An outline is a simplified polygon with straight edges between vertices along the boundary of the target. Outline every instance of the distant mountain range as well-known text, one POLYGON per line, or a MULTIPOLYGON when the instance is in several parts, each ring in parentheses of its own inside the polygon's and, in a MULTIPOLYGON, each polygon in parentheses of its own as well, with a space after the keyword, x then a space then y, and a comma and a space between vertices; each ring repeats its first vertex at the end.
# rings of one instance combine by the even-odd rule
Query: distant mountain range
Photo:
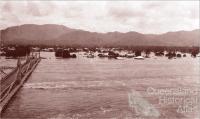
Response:
POLYGON ((200 38, 200 29, 195 30, 191 31, 185 31, 169 32, 162 34, 144 34, 132 31, 126 33, 114 32, 102 33, 92 32, 76 29, 72 29, 62 25, 58 25, 50 24, 43 25, 25 24, 25 25, 9 27, 9 28, 2 30, 1 29, 0 36, 2 40, 3 40, 5 44, 9 44, 32 45, 58 45, 75 46, 90 47, 95 46, 99 47, 104 46, 111 46, 115 47, 120 46, 199 46, 200 38))

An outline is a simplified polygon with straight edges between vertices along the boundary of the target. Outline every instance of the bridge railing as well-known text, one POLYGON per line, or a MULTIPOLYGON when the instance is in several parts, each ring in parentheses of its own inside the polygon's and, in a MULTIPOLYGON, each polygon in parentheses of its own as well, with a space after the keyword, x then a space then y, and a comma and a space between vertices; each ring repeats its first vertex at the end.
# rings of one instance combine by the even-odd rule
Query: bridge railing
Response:
POLYGON ((17 67, 5 77, 2 79, 1 80, 1 84, 0 82, 1 87, 0 94, 0 112, 8 102, 12 96, 13 96, 15 91, 12 91, 17 89, 21 88, 20 87, 24 82, 27 78, 26 74, 27 75, 30 75, 33 70, 36 66, 40 60, 40 58, 36 56, 30 56, 32 57, 27 57, 26 61, 22 64, 21 63, 21 59, 19 58, 17 63, 17 67), (13 94, 11 94, 12 92, 13 94))

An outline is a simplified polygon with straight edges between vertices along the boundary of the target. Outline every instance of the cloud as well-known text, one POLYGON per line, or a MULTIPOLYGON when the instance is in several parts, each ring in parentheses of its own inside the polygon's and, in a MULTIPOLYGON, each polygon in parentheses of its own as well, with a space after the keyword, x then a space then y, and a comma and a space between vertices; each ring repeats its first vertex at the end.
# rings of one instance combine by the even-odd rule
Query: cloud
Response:
POLYGON ((11 6, 12 8, 11 3, 7 2, 9 3, 5 3, 2 7, 2 11, 8 12, 12 12, 12 10, 11 6))
POLYGON ((69 18, 78 18, 76 17, 80 18, 82 15, 82 10, 84 10, 80 7, 74 6, 70 6, 66 8, 65 7, 64 17, 69 18))
POLYGON ((51 14, 54 10, 54 6, 51 2, 45 1, 46 2, 38 1, 31 1, 29 2, 26 3, 27 12, 26 10, 27 14, 35 16, 39 16, 39 17, 43 16, 47 16, 51 14))
POLYGON ((125 7, 123 8, 113 7, 109 9, 109 16, 113 17, 115 19, 120 21, 125 22, 130 19, 132 19, 140 17, 145 17, 146 13, 145 15, 145 12, 137 10, 133 10, 125 7))
POLYGON ((0 1, 0 24, 1 22, 0 29, 15 25, 28 24, 60 24, 65 25, 69 27, 86 30, 97 32, 104 32, 119 31, 121 32, 136 31, 144 33, 161 33, 170 31, 183 30, 191 30, 199 28, 199 1, 152 1, 148 2, 144 1, 105 1, 45 1, 0 1))
POLYGON ((35 3, 31 2, 30 1, 27 5, 28 10, 27 11, 28 13, 34 16, 42 16, 41 12, 40 14, 39 6, 35 3))

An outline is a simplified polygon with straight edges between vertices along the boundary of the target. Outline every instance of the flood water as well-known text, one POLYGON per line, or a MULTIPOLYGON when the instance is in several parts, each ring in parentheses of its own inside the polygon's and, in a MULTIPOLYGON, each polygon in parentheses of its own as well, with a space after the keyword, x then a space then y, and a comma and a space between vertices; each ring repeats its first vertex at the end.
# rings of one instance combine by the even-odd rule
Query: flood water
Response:
MULTIPOLYGON (((173 59, 170 60, 165 57, 157 57, 147 58, 144 60, 127 59, 121 60, 102 58, 87 58, 81 56, 75 59, 57 59, 54 57, 54 53, 44 53, 40 54, 48 59, 42 59, 41 61, 25 84, 8 106, 2 115, 2 118, 27 119, 105 119, 199 119, 199 113, 197 109, 190 111, 176 111, 181 104, 161 104, 159 100, 159 94, 155 95, 152 94, 153 88, 158 91, 161 89, 187 89, 192 90, 199 86, 199 58, 193 58, 189 57, 173 59), (152 109, 148 109, 149 106, 152 109)), ((198 103, 194 103, 190 105, 194 107, 198 103)), ((197 94, 190 94, 195 98, 197 94)), ((183 98, 191 97, 189 94, 183 98)))

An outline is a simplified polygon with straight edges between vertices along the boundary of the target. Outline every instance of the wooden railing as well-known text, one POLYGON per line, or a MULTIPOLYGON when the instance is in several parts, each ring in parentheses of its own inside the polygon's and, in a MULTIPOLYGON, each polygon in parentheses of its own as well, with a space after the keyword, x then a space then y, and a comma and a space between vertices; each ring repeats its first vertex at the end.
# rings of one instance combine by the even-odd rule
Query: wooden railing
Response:
POLYGON ((8 103, 12 97, 13 97, 28 78, 35 68, 40 61, 41 59, 37 57, 28 57, 25 62, 26 63, 21 64, 21 62, 20 58, 18 59, 17 66, 13 71, 8 74, 8 75, 1 79, 1 85, 0 83, 1 88, 0 93, 0 113, 1 113, 8 103))

